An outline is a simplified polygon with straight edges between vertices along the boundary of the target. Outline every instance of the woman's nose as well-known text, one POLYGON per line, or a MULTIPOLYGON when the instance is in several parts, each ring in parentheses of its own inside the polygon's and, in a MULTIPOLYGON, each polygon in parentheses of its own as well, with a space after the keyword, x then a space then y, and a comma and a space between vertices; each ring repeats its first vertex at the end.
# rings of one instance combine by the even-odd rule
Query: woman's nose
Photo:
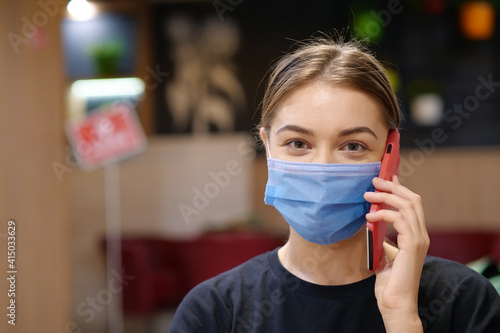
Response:
POLYGON ((311 161, 312 163, 329 164, 335 163, 339 163, 338 159, 335 155, 333 149, 321 148, 320 149, 316 149, 316 150, 313 156, 313 161, 311 161))

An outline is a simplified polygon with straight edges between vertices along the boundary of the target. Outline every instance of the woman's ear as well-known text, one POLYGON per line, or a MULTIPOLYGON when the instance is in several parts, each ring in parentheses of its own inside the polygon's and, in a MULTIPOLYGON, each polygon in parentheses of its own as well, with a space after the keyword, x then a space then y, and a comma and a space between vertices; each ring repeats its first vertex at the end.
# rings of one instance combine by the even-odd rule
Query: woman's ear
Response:
POLYGON ((266 131, 262 126, 259 131, 260 137, 264 145, 266 152, 266 156, 270 156, 269 146, 268 139, 266 131))

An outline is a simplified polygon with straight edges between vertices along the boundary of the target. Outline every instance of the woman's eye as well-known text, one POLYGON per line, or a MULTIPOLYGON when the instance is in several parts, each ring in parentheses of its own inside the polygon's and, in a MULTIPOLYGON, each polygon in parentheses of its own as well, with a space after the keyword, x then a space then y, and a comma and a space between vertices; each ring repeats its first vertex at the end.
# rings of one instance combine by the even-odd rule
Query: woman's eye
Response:
POLYGON ((307 144, 303 141, 299 140, 292 140, 287 143, 288 146, 294 149, 298 149, 299 150, 307 148, 307 144))
POLYGON ((361 151, 367 148, 358 143, 354 142, 349 142, 351 143, 346 144, 345 149, 352 152, 356 152, 361 151))

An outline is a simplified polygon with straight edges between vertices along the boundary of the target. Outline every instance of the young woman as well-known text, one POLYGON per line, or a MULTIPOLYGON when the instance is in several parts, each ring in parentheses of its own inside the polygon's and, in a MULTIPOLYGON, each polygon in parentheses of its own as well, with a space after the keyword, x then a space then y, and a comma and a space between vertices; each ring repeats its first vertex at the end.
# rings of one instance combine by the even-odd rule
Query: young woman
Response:
POLYGON ((263 102, 263 111, 259 129, 267 153, 269 174, 264 200, 278 209, 290 226, 290 237, 284 246, 255 258, 240 266, 198 285, 185 298, 176 313, 170 332, 235 332, 469 332, 500 332, 500 297, 487 280, 460 264, 426 256, 429 243, 421 198, 400 184, 397 177, 388 182, 377 177, 389 130, 398 128, 401 120, 399 106, 384 69, 372 55, 355 42, 337 42, 327 39, 317 39, 300 47, 280 60, 271 74, 263 102), (368 271, 365 226, 366 220, 374 222, 384 220, 392 224, 397 232, 398 248, 384 244, 385 253, 375 273, 368 271), (392 208, 368 214, 370 203, 382 203, 392 208))

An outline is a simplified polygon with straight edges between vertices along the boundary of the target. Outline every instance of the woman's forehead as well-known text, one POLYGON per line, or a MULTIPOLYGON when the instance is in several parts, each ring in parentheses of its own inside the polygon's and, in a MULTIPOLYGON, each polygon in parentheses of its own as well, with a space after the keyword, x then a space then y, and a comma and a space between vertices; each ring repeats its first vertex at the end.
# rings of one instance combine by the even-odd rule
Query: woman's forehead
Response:
POLYGON ((378 101, 366 93, 347 87, 334 86, 321 82, 315 82, 310 84, 304 85, 295 89, 286 96, 276 111, 271 127, 276 130, 275 126, 282 126, 286 123, 295 123, 315 128, 327 125, 331 126, 335 124, 344 126, 356 124, 367 126, 386 126, 383 118, 382 107, 378 101))

